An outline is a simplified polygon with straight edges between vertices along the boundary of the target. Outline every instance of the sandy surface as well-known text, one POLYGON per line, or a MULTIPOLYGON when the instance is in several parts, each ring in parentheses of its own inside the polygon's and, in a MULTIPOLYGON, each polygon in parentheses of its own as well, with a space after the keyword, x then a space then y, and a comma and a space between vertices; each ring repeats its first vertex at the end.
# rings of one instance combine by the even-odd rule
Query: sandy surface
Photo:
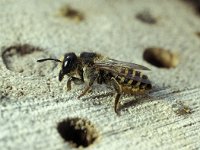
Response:
POLYGON ((77 117, 90 120, 98 132, 99 138, 87 148, 92 149, 135 149, 200 149, 200 125, 200 75, 200 38, 195 34, 200 31, 200 16, 196 15, 192 7, 179 0, 129 0, 121 1, 117 0, 103 1, 91 0, 83 1, 61 0, 57 1, 49 0, 17 0, 0 0, 0 46, 1 50, 0 67, 0 149, 46 149, 50 150, 61 149, 70 149, 74 147, 62 139, 57 130, 57 123, 69 117, 77 117), (138 103, 134 103, 134 97, 123 96, 121 116, 116 115, 113 108, 114 104, 113 97, 105 95, 111 91, 104 86, 94 85, 94 91, 80 99, 76 99, 85 85, 73 85, 72 91, 66 92, 66 77, 61 84, 58 80, 59 68, 56 63, 46 62, 42 64, 36 63, 37 59, 48 57, 60 58, 64 53, 73 51, 78 54, 83 51, 94 51, 116 59, 145 65, 153 71, 146 72, 153 84, 153 89, 148 98, 143 96, 138 103), (179 63, 174 69, 159 68, 146 62, 143 58, 144 49, 150 47, 158 47, 179 54, 179 63), (151 20, 147 23, 138 19, 137 14, 146 12, 157 22, 151 20), (76 10, 78 14, 74 16, 63 16, 63 8, 68 6, 76 10), (29 44, 34 50, 26 49, 27 54, 17 50, 15 46, 29 44), (179 102, 190 108, 192 113, 185 114, 181 113, 179 102), (15 47, 5 53, 2 53, 11 46, 15 47))

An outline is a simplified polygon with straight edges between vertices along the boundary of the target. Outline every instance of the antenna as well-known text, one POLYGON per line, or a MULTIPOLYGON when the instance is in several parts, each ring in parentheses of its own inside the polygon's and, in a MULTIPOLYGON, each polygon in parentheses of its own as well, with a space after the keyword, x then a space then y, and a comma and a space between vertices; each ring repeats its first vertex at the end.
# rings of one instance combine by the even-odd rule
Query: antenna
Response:
POLYGON ((42 62, 46 61, 51 60, 58 62, 63 62, 58 59, 48 58, 45 59, 40 59, 36 61, 38 62, 42 62))

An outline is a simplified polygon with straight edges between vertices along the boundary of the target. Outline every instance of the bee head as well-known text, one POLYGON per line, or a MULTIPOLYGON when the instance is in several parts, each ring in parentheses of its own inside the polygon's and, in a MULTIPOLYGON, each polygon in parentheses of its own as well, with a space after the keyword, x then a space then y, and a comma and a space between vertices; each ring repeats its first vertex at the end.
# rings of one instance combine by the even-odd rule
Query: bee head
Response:
POLYGON ((68 53, 64 55, 64 58, 62 62, 62 67, 59 73, 59 81, 63 81, 62 80, 65 74, 66 75, 67 75, 71 73, 77 69, 77 63, 78 59, 75 53, 68 53))
POLYGON ((62 63, 62 67, 59 73, 59 81, 63 81, 62 80, 64 77, 64 75, 68 75, 76 70, 78 65, 77 66, 78 62, 78 59, 75 53, 68 53, 64 55, 64 57, 63 61, 62 61, 58 59, 49 58, 37 60, 37 62, 43 62, 49 60, 51 60, 62 63))

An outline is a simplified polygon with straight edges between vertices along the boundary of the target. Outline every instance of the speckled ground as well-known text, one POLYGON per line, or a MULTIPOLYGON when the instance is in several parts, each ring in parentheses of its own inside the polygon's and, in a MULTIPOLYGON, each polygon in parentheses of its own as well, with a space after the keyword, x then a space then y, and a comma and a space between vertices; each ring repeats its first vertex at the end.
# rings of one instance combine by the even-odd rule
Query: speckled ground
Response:
POLYGON ((60 0, 56 1, 50 0, 17 0, 0 0, 0 47, 1 51, 0 66, 0 149, 53 149, 72 149, 71 145, 63 140, 57 130, 57 123, 68 117, 77 117, 90 120, 95 126, 99 133, 99 138, 87 148, 94 149, 190 149, 199 149, 200 131, 200 108, 200 52, 200 37, 195 33, 200 32, 200 17, 195 12, 192 6, 180 0, 129 0, 121 1, 117 0, 104 1, 90 0, 84 1, 60 0), (114 103, 112 95, 106 94, 111 91, 105 86, 94 85, 94 91, 81 99, 77 99, 84 85, 76 86, 70 91, 66 92, 66 77, 61 84, 58 80, 59 68, 56 63, 50 62, 39 64, 35 60, 51 56, 57 58, 70 51, 78 53, 85 51, 94 51, 116 59, 141 64, 151 68, 151 72, 146 72, 153 84, 153 88, 148 97, 139 97, 139 102, 135 104, 135 97, 124 96, 122 102, 121 117, 115 114, 113 108, 114 103), (159 47, 179 54, 179 63, 174 69, 159 68, 150 64, 143 59, 144 50, 149 47, 159 47), (68 6, 78 11, 83 17, 64 16, 61 9, 68 6), (144 12, 157 21, 141 21, 136 16, 144 12), (179 102, 191 109, 191 113, 183 114, 185 110, 179 110, 179 102), (29 44, 27 54, 22 53, 22 48, 18 51, 16 46, 29 44), (7 50, 14 45, 11 51, 7 50))

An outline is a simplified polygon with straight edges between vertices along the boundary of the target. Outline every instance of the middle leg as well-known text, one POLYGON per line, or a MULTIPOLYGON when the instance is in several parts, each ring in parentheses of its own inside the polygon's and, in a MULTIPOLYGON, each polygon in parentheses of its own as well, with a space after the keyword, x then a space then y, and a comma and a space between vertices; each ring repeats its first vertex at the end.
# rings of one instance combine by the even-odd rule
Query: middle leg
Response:
POLYGON ((78 97, 79 98, 83 96, 88 92, 90 91, 90 89, 97 77, 98 76, 93 76, 90 80, 88 84, 83 91, 78 97))
POLYGON ((67 91, 70 91, 71 89, 71 83, 74 82, 76 84, 80 84, 84 83, 84 80, 74 77, 70 77, 67 82, 67 91))

